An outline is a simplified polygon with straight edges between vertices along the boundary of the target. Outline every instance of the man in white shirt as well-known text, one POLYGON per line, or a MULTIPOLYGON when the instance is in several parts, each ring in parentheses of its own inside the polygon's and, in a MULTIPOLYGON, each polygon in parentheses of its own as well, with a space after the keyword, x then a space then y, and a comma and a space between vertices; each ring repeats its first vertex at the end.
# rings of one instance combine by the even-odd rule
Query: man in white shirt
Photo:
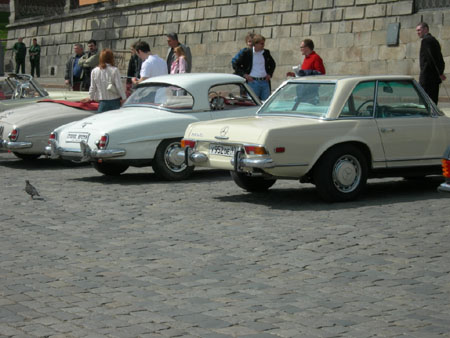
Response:
POLYGON ((165 61, 157 55, 151 53, 148 43, 141 41, 136 46, 136 53, 143 62, 141 68, 140 75, 140 79, 135 78, 131 79, 134 84, 138 84, 143 81, 149 78, 157 76, 164 75, 168 74, 167 70, 167 66, 165 61))

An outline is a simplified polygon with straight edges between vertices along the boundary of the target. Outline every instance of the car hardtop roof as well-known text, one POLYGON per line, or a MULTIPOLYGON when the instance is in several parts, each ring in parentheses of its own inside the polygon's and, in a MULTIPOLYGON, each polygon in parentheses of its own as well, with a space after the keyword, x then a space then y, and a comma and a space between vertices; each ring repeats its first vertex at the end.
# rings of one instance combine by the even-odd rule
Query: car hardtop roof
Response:
POLYGON ((296 77, 288 80, 297 82, 304 81, 325 82, 355 82, 383 80, 387 81, 400 80, 410 80, 415 79, 411 76, 407 75, 317 75, 313 76, 296 77))
POLYGON ((182 74, 178 74, 164 75, 147 79, 142 82, 142 84, 157 83, 163 83, 178 86, 188 90, 200 86, 204 86, 208 88, 212 86, 217 84, 238 83, 244 83, 245 79, 239 76, 231 74, 219 73, 184 73, 182 74))

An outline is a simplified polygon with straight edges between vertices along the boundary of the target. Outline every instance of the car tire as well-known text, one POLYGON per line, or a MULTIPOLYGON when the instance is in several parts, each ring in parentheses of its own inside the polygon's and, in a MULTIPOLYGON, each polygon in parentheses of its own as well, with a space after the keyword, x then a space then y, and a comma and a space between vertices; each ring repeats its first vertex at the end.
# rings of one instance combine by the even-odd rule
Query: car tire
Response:
POLYGON ((161 179, 170 181, 174 181, 183 180, 187 178, 191 175, 194 170, 194 166, 187 166, 184 162, 177 159, 174 156, 177 151, 181 150, 180 139, 168 139, 162 141, 159 145, 156 151, 153 161, 152 167, 156 175, 161 179))
POLYGON ((325 152, 316 164, 313 173, 314 180, 318 194, 324 200, 328 202, 337 202, 354 200, 364 189, 367 181, 368 171, 367 161, 361 150, 355 146, 350 144, 346 144, 335 147, 325 152))
POLYGON ((95 169, 99 172, 105 175, 112 176, 117 176, 121 174, 127 170, 129 166, 128 164, 119 163, 105 162, 100 163, 96 162, 91 163, 95 169))
POLYGON ((40 154, 26 154, 14 152, 13 153, 16 157, 25 161, 32 161, 37 159, 42 155, 40 154))
POLYGON ((250 176, 243 173, 238 173, 234 171, 230 171, 231 176, 236 184, 243 189, 250 192, 261 192, 266 191, 272 186, 273 186, 277 179, 267 179, 261 176, 255 177, 250 176))

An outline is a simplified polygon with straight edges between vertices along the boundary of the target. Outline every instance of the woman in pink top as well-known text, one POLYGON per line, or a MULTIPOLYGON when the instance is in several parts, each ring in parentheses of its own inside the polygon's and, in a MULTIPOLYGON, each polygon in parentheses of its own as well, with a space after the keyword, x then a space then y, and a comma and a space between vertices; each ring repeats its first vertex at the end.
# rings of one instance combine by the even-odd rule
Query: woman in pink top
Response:
POLYGON ((187 65, 184 50, 179 46, 177 47, 175 47, 174 52, 175 53, 177 57, 176 58, 173 62, 171 66, 171 69, 170 74, 185 73, 186 73, 186 69, 187 65))

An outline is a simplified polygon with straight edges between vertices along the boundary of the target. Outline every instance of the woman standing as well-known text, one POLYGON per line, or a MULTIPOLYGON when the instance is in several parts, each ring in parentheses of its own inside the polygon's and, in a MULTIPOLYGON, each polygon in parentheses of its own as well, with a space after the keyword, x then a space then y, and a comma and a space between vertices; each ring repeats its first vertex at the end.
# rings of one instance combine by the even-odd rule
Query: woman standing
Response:
POLYGON ((173 62, 171 66, 171 69, 170 74, 185 73, 186 73, 187 64, 185 55, 184 50, 179 46, 174 48, 174 53, 176 54, 176 58, 173 62))
MULTIPOLYGON (((114 57, 113 52, 109 49, 105 49, 100 53, 99 62, 99 66, 94 69, 91 74, 91 82, 89 91, 90 100, 98 101, 99 105, 98 112, 103 112, 120 108, 122 102, 127 98, 121 80, 118 68, 114 66, 114 57)), ((85 99, 87 102, 89 99, 85 99)))

